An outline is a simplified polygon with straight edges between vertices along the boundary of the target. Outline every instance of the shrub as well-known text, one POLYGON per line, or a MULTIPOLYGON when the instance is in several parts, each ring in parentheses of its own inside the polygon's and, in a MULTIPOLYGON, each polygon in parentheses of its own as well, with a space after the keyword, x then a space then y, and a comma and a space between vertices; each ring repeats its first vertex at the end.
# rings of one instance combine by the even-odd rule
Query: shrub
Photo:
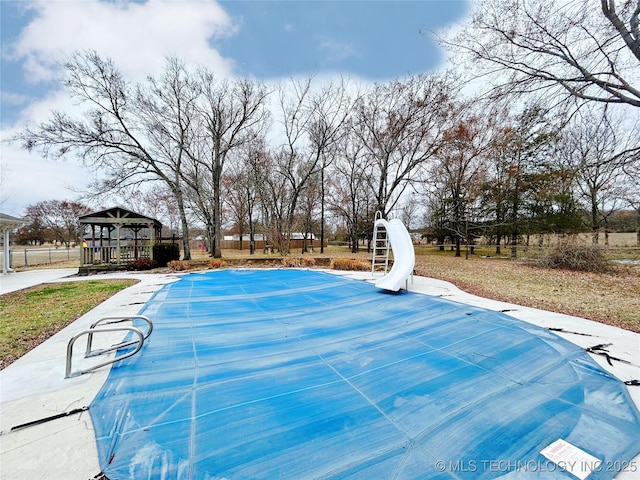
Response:
POLYGON ((542 265, 549 268, 563 269, 586 272, 605 272, 610 270, 610 266, 605 257, 602 249, 596 246, 574 244, 572 243, 562 243, 552 250, 541 259, 542 265))
POLYGON ((166 243, 161 243, 153 245, 153 258, 155 259, 159 266, 163 267, 167 266, 170 261, 179 260, 180 254, 180 248, 178 244, 166 243))
POLYGON ((308 267, 314 267, 316 264, 316 262, 314 258, 308 257, 304 257, 300 259, 301 265, 301 266, 308 267))
POLYGON ((331 262, 331 268, 335 270, 367 271, 371 269, 371 264, 363 260, 352 259, 346 258, 334 258, 331 262))
POLYGON ((173 260, 168 262, 167 267, 172 271, 182 271, 189 270, 190 266, 188 262, 186 261, 177 260, 173 260))
POLYGON ((282 259, 282 265, 285 267, 300 267, 301 263, 299 258, 287 257, 286 257, 282 259))
POLYGON ((224 268, 228 265, 222 260, 217 258, 213 258, 209 260, 209 264, 211 268, 217 269, 222 268, 224 268))
POLYGON ((158 267, 158 265, 156 261, 152 259, 148 258, 139 258, 132 261, 128 262, 126 266, 126 270, 133 271, 149 270, 158 267))
POLYGON ((285 267, 313 267, 316 263, 314 259, 309 257, 296 258, 294 257, 286 257, 282 259, 282 265, 285 267))

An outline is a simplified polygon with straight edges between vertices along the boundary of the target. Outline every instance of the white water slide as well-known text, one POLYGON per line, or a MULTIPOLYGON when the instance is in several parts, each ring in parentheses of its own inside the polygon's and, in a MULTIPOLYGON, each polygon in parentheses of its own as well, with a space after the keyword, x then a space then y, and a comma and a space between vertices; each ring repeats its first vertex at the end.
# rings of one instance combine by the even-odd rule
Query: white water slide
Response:
POLYGON ((387 233, 387 238, 390 244, 393 254, 393 264, 391 269, 388 274, 376 281, 375 286, 390 291, 397 291, 404 286, 406 287, 406 283, 410 275, 412 275, 415 263, 415 253, 412 240, 404 224, 398 219, 393 219, 389 221, 382 219, 377 219, 374 227, 383 226, 387 233))

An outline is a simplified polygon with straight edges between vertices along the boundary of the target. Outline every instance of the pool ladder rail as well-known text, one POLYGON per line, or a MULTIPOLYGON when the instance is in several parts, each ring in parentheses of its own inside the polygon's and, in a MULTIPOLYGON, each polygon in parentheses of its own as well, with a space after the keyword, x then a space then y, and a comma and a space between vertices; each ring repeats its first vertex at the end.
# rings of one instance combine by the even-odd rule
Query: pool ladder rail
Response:
POLYGON ((97 369, 135 355, 143 346, 145 340, 149 337, 153 330, 153 324, 148 317, 141 315, 133 315, 135 316, 113 317, 104 317, 95 322, 87 329, 73 336, 70 340, 67 347, 65 378, 71 378, 85 374, 97 369), (73 347, 76 341, 84 335, 87 335, 87 343, 84 358, 88 358, 97 356, 135 345, 135 348, 126 353, 97 364, 90 367, 72 372, 72 365, 73 347), (93 350, 92 344, 94 335, 109 332, 131 332, 137 337, 132 340, 125 340, 106 348, 93 350), (137 319, 143 320, 147 324, 146 333, 137 327, 124 325, 112 327, 108 326, 125 322, 132 322, 137 319))

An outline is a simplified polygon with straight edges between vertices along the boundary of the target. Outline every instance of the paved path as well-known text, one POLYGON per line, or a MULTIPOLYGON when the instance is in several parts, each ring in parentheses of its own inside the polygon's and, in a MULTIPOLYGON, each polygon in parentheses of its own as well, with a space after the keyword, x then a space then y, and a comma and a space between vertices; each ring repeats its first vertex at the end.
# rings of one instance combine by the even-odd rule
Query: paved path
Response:
POLYGON ((8 293, 29 287, 62 279, 74 275, 78 274, 78 268, 68 268, 64 269, 51 269, 33 270, 3 274, 0 275, 0 294, 8 293))

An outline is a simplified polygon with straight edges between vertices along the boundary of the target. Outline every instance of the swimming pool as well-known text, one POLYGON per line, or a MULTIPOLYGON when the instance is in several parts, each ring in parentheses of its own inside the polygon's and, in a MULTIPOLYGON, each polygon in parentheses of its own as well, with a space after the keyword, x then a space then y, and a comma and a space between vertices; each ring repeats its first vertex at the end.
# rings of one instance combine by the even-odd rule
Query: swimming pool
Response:
POLYGON ((622 382, 600 368, 583 350, 546 330, 499 313, 417 293, 388 294, 368 283, 318 271, 286 270, 225 270, 187 275, 157 292, 141 312, 154 320, 154 332, 140 353, 113 366, 107 381, 90 406, 102 471, 110 478, 250 479, 355 478, 577 478, 540 453, 561 438, 600 463, 591 465, 589 480, 609 478, 640 450, 640 416, 622 382))

